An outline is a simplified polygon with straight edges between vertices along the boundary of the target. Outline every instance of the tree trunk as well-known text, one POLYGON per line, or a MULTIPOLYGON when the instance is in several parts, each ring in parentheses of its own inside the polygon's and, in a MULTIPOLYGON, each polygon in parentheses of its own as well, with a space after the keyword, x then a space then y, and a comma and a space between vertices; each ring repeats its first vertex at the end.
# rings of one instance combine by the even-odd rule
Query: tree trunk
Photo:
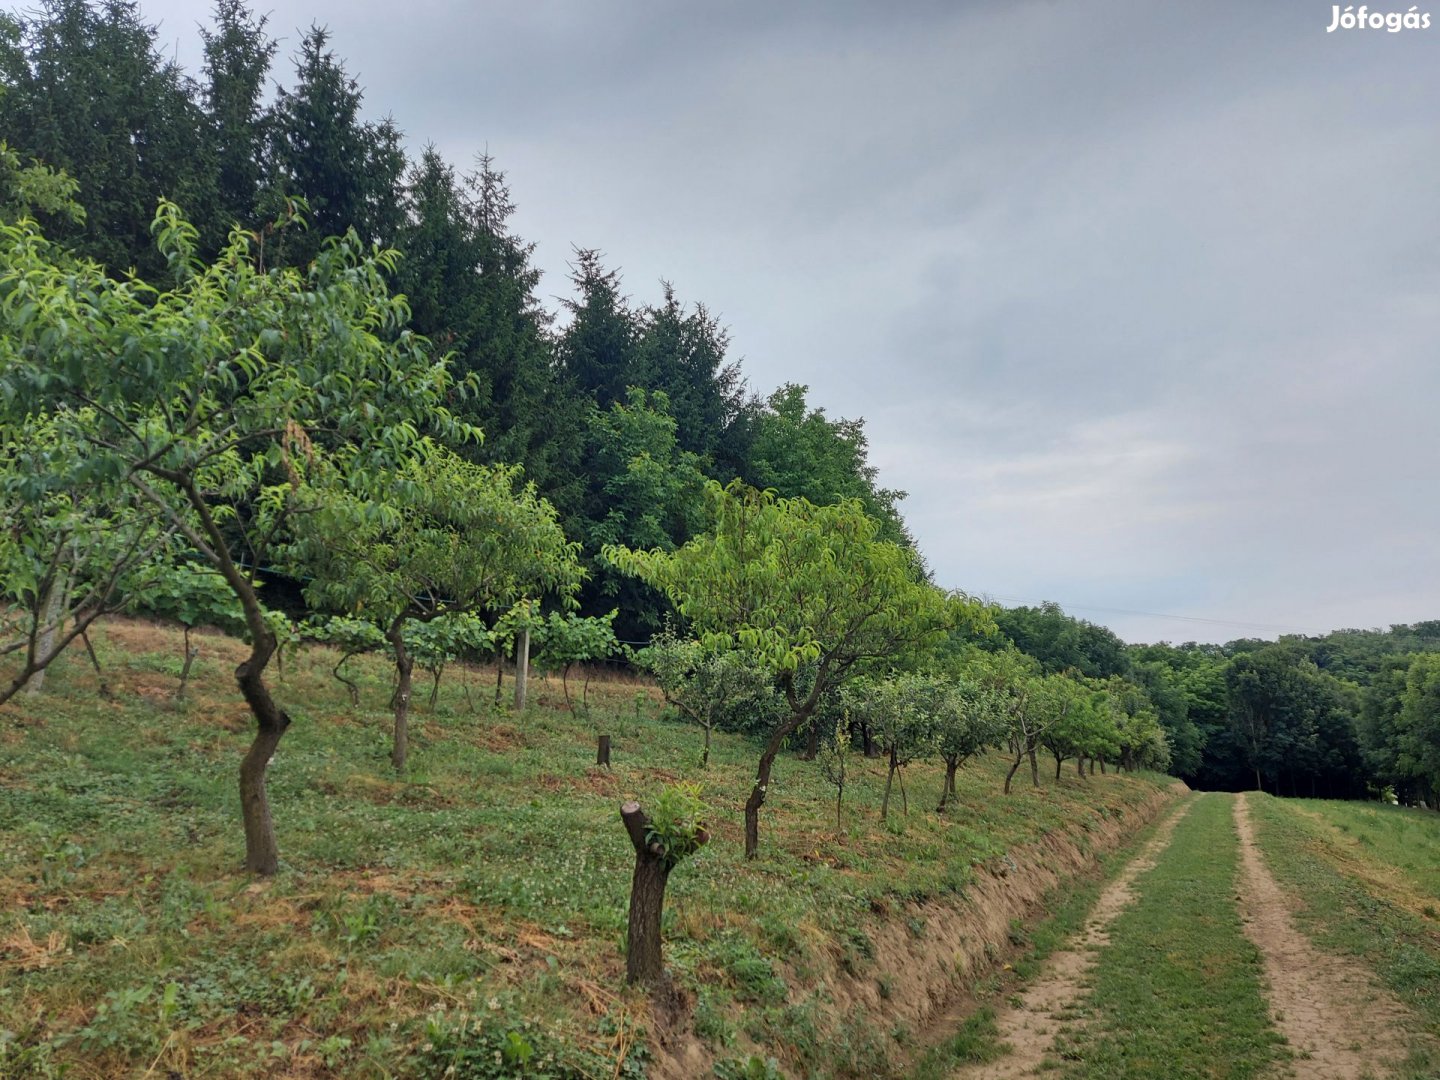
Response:
POLYGON ((704 727, 704 738, 701 763, 701 768, 708 768, 708 760, 710 755, 711 743, 711 735, 712 725, 707 723, 704 727))
POLYGON ((257 734, 239 769, 239 786, 246 843, 246 869, 267 877, 278 871, 278 850, 266 788, 266 772, 280 741, 291 722, 289 715, 277 706, 264 683, 263 671, 277 648, 277 638, 268 625, 253 584, 234 562, 224 537, 192 477, 179 481, 213 546, 215 564, 240 603, 251 638, 251 654, 236 668, 235 675, 240 690, 257 723, 257 734))
POLYGON ((1082 757, 1077 757, 1076 767, 1078 776, 1083 779, 1085 778, 1085 759, 1082 757))
POLYGON ((1061 772, 1063 763, 1063 759, 1059 753, 1052 752, 1054 755, 1056 764, 1055 773, 1055 779, 1058 784, 1061 778, 1061 772))
POLYGON ((1027 749, 1028 756, 1032 774, 1032 786, 1039 787, 1038 772, 1038 763, 1035 746, 1030 744, 1027 749))
POLYGON ((573 710, 573 708, 568 690, 568 672, 570 668, 570 664, 566 663, 562 668, 562 688, 567 708, 573 710))
POLYGON ((391 760, 396 772, 403 772, 406 766, 408 751, 408 716, 411 694, 413 659, 405 648, 403 633, 405 617, 401 616, 393 622, 387 635, 393 649, 396 665, 398 680, 395 696, 393 740, 391 760))
POLYGON ((188 679, 192 664, 198 653, 198 648, 192 648, 190 639, 191 629, 190 625, 184 625, 183 630, 183 643, 185 657, 180 675, 180 682, 176 694, 176 700, 184 700, 188 679))
POLYGON ((819 722, 813 719, 807 729, 805 749, 800 756, 800 760, 811 761, 817 759, 821 735, 819 722))
POLYGON ((663 973, 661 926, 665 889, 671 867, 660 844, 647 840, 649 820, 637 802, 631 801, 621 805, 621 817, 636 853, 628 915, 626 972, 627 983, 653 985, 659 981, 663 973))
POLYGON ((903 777, 903 765, 899 765, 896 770, 897 777, 902 800, 902 810, 906 817, 908 817, 908 798, 905 787, 903 777))
POLYGON ((251 746, 241 763, 239 778, 242 815, 246 844, 246 870, 269 877, 278 871, 279 862, 278 849, 266 787, 266 772, 281 739, 291 722, 288 714, 277 706, 264 684, 261 673, 275 646, 272 634, 267 640, 255 641, 250 657, 236 668, 237 683, 257 722, 257 731, 251 746))
POLYGON ((438 691, 444 668, 443 663, 431 672, 433 677, 431 693, 428 700, 428 706, 429 710, 433 715, 438 699, 438 691))
MULTIPOLYGON (((1101 774, 1106 776, 1106 761, 1102 756, 1099 760, 1101 774)), ((1093 763, 1092 765, 1092 772, 1093 770, 1093 763)))
POLYGON ((1010 794, 1013 778, 1022 763, 1024 755, 1022 748, 1016 750, 1016 757, 1011 767, 1007 773, 1004 785, 1004 795, 1010 794))
POLYGON ((756 779, 745 806, 745 853, 747 859, 757 858, 758 852, 758 813, 765 800, 768 790, 773 762, 784 739, 773 736, 763 751, 757 767, 756 779))
POLYGON ((599 735, 597 738, 597 755, 596 764, 605 766, 610 767, 611 735, 599 735))
POLYGON ((961 762, 959 758, 948 755, 945 759, 946 774, 941 798, 937 807, 937 813, 944 812, 951 798, 956 796, 955 785, 955 777, 961 762))
POLYGON ((266 787, 266 770, 290 721, 286 714, 279 712, 278 721, 259 725, 250 749, 242 761, 240 772, 240 789, 246 845, 246 870, 268 877, 278 872, 278 849, 266 787))
POLYGON ((843 793, 844 786, 841 782, 837 787, 836 816, 837 834, 843 831, 842 811, 843 793))
POLYGON ((502 654, 497 651, 496 666, 495 695, 495 704, 497 707, 501 704, 502 694, 503 658, 502 654))
MULTIPOLYGON (((55 569, 39 621, 42 628, 35 653, 36 657, 50 656, 54 650, 56 638, 63 632, 64 613, 68 604, 70 575, 66 566, 62 565, 55 569)), ((39 695, 43 689, 48 663, 41 666, 30 675, 26 691, 28 697, 39 695)))
POLYGON ((352 709, 358 707, 359 699, 358 687, 356 683, 341 674, 341 667, 357 653, 346 652, 332 671, 332 675, 346 686, 350 699, 352 709))
POLYGON ((99 681, 99 694, 106 699, 112 699, 114 696, 102 669, 97 655, 89 638, 87 630, 82 629, 80 635, 99 681))
POLYGON ((881 756, 881 750, 875 742, 871 733, 868 723, 861 722, 860 727, 861 731, 863 754, 868 759, 874 759, 881 756))
POLYGON ((893 781, 898 767, 893 748, 889 755, 887 779, 882 800, 881 817, 882 822, 887 821, 888 808, 893 781))
POLYGON ((758 856, 758 813, 766 798, 774 760, 787 739, 799 729, 811 715, 819 695, 817 682, 817 687, 805 704, 797 707, 792 700, 792 709, 796 709, 786 721, 776 727, 764 747, 758 764, 755 782, 745 805, 745 846, 747 860, 758 856))

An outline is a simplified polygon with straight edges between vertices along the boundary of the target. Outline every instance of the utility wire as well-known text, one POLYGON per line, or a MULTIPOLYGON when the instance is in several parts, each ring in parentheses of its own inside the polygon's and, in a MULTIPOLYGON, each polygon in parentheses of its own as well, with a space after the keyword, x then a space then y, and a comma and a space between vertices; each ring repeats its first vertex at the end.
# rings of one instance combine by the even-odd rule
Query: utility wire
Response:
POLYGON ((1220 625, 1254 630, 1322 635, 1330 631, 1313 628, 1288 625, 1257 623, 1193 616, 1104 607, 1092 605, 1072 604, 1060 601, 1039 601, 1034 599, 1000 595, 981 592, 981 596, 991 599, 1030 605, 1052 602, 1067 610, 1077 610, 1167 619, 1213 625, 1220 625))

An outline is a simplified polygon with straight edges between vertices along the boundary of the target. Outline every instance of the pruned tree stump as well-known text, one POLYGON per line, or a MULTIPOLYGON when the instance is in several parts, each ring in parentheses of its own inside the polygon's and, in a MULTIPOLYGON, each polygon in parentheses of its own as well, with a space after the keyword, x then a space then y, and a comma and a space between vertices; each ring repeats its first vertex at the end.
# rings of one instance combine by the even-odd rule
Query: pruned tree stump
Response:
POLYGON ((634 800, 623 803, 620 809, 621 817, 636 854, 628 917, 626 977, 629 983, 657 987, 663 984, 663 969, 661 929, 665 889, 670 871, 680 860, 708 841, 710 835, 703 827, 695 834, 693 847, 679 853, 668 852, 663 845, 650 837, 650 819, 634 800))

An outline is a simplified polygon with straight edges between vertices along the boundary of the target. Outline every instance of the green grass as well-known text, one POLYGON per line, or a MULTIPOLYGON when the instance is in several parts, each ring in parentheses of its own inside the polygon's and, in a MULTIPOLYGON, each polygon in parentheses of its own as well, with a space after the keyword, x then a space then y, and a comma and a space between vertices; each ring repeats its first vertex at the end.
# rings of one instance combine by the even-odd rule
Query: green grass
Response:
POLYGON ((942 1080, 960 1066, 990 1062, 1006 1053, 995 1022, 995 1010, 1001 1001, 1017 994, 1043 970, 1047 960, 1057 950, 1067 945, 1081 930, 1105 886, 1135 857, 1168 816, 1180 811, 1177 803, 1127 839, 1124 844, 1097 857, 1092 875, 1064 882, 1046 895, 1042 904, 1043 914, 1031 923, 1012 927, 1010 938, 1017 950, 1003 966, 983 975, 971 991, 982 1004, 961 1022, 955 1033, 927 1049, 916 1066, 910 1080, 942 1080))
POLYGON ((1411 869, 1410 847, 1433 851, 1440 828, 1435 814, 1363 804, 1281 800, 1250 795, 1250 804, 1260 846, 1275 878, 1303 903, 1296 917, 1298 927, 1322 949, 1356 958, 1376 972, 1380 979, 1415 1015, 1410 1059, 1401 1075, 1406 1080, 1431 1080, 1440 1074, 1440 939, 1434 917, 1424 914, 1428 890, 1424 868, 1411 869), (1385 873, 1388 855, 1402 863, 1398 878, 1385 873), (1371 845, 1357 845, 1351 837, 1374 836, 1371 845))
POLYGON ((1356 858, 1390 868, 1398 873, 1407 889, 1428 902, 1440 903, 1440 814, 1430 811, 1370 802, 1347 802, 1301 799, 1288 803, 1322 818, 1342 834, 1347 842, 1335 846, 1340 850, 1347 850, 1356 858))
POLYGON ((1262 992, 1262 959, 1244 935, 1235 904, 1238 845, 1231 819, 1231 799, 1221 795, 1201 795, 1176 830, 1156 866, 1137 880, 1138 901, 1111 924, 1109 945, 1100 954, 1090 991, 1077 1010, 1080 1022, 1059 1047, 1062 1075, 1068 1078, 1225 1078, 1231 1080, 1262 1075, 1283 1057, 1281 1037, 1271 1029, 1262 992))
POLYGON ((179 633, 117 622, 95 641, 117 699, 104 701, 82 652, 62 659, 42 694, 0 708, 0 1078, 60 1074, 76 1077, 185 1076, 432 1076, 455 1064, 461 1076, 605 1074, 643 1069, 648 1003, 621 988, 625 907, 633 857, 617 815, 624 797, 648 798, 677 778, 701 780, 715 840, 671 877, 666 916, 667 963, 695 1004, 694 1023, 719 1058, 777 1055, 788 1074, 881 1076, 892 1066, 895 1035, 835 1014, 826 983, 840 971, 880 978, 870 932, 917 901, 962 892, 978 866, 997 865, 1011 848, 1058 829, 1077 836, 1154 794, 1154 778, 1107 776, 999 795, 1005 764, 997 755, 962 770, 959 805, 942 819, 931 812, 942 770, 916 766, 907 777, 913 809, 890 830, 877 824, 884 765, 865 761, 845 797, 846 829, 835 836, 832 793, 813 766, 782 757, 761 821, 762 859, 743 860, 740 815, 757 751, 746 739, 718 736, 709 770, 698 769, 699 732, 661 718, 653 691, 629 682, 591 684, 592 722, 560 709, 560 684, 536 684, 533 707, 519 718, 488 708, 494 672, 449 672, 433 715, 418 692, 409 776, 396 778, 388 765, 388 669, 375 657, 346 666, 361 684, 362 707, 352 712, 326 649, 301 650, 272 685, 294 719, 269 772, 284 869, 272 882, 243 876, 235 775, 252 727, 230 677, 237 643, 204 635, 186 704, 172 702, 179 633), (614 736, 614 770, 593 767, 596 727, 614 736))
POLYGON ((987 1063, 1001 1056, 1005 1051, 998 1038, 994 1009, 986 1005, 966 1017, 955 1031, 929 1050, 911 1074, 911 1080, 945 1080, 960 1066, 987 1063))

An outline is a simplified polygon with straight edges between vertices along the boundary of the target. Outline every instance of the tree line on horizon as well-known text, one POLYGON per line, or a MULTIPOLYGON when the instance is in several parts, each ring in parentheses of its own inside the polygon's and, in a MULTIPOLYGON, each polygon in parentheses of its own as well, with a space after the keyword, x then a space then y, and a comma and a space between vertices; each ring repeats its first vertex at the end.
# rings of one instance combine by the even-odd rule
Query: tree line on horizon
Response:
MULTIPOLYGON (((485 434, 459 443, 456 451, 474 465, 500 470, 518 464, 577 551, 583 574, 573 600, 582 615, 614 617, 618 638, 642 643, 663 628, 675 605, 654 582, 617 570, 605 549, 677 552, 705 531, 707 484, 741 479, 754 488, 824 506, 857 499, 882 539, 915 550, 897 506, 904 493, 881 487, 860 419, 832 419, 793 383, 762 397, 748 387, 719 319, 666 282, 654 303, 635 303, 599 250, 576 249, 567 297, 555 311, 541 303, 532 246, 510 227, 515 208, 504 174, 487 155, 463 171, 428 146, 412 161, 394 120, 366 120, 363 91, 317 26, 300 39, 287 83, 267 91, 279 65, 278 43, 243 0, 219 0, 202 35, 204 65, 193 77, 162 57, 138 5, 127 0, 47 0, 33 15, 0 18, 0 132, 18 157, 74 178, 81 214, 60 202, 30 201, 50 238, 118 278, 164 281, 175 269, 154 237, 157 200, 174 200, 193 229, 189 258, 207 264, 223 256, 235 226, 255 233, 260 267, 311 268, 326 255, 325 238, 353 232, 361 249, 395 249, 402 257, 377 264, 388 289, 405 297, 407 325, 447 354, 458 387, 444 402, 457 424, 485 434), (307 228, 276 228, 286 218, 304 218, 307 228)), ((1361 797, 1389 790, 1404 801, 1435 805, 1440 779, 1440 622, 1268 642, 1127 646, 1108 631, 1047 605, 994 611, 999 633, 977 643, 994 652, 1011 642, 1050 674, 1124 682, 1154 711, 1168 739, 1171 770, 1198 787, 1261 787, 1276 794, 1361 797)), ((270 597, 303 606, 300 584, 282 573, 270 583, 270 597)))
POLYGON ((1275 795, 1332 798, 1393 797, 1402 802, 1436 807, 1440 791, 1440 620, 1394 625, 1387 629, 1343 629, 1319 636, 1287 635, 1276 641, 1240 639, 1223 644, 1124 644, 1111 630, 1068 615, 1055 604, 997 610, 994 617, 1004 638, 1040 661, 1045 671, 1073 670, 1093 678, 1120 677, 1143 687, 1170 739, 1173 772, 1196 788, 1228 790, 1262 789, 1275 795))

